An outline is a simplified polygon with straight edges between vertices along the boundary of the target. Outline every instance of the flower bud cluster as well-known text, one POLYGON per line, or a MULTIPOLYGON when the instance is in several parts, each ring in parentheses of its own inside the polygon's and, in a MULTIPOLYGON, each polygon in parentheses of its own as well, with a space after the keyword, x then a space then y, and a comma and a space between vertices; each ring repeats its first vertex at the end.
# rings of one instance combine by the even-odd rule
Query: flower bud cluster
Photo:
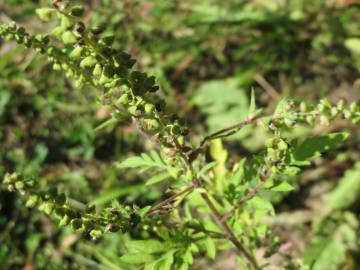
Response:
POLYGON ((279 137, 275 137, 267 140, 265 144, 266 146, 266 153, 265 160, 267 164, 269 164, 273 172, 275 172, 282 169, 286 164, 285 162, 290 150, 289 144, 285 141, 285 139, 279 137))
POLYGON ((139 224, 141 218, 129 207, 125 207, 120 209, 112 207, 106 208, 97 213, 94 205, 89 205, 85 206, 78 202, 74 203, 74 201, 68 198, 65 194, 60 192, 55 188, 53 188, 46 192, 40 192, 34 179, 30 178, 28 179, 17 173, 10 174, 6 174, 3 182, 11 192, 18 191, 27 197, 26 206, 31 208, 37 206, 39 210, 44 212, 48 215, 53 214, 59 221, 59 226, 64 226, 70 224, 73 230, 77 232, 88 234, 94 239, 99 237, 106 232, 115 232, 120 230, 124 232, 131 230, 139 224))
POLYGON ((319 118, 319 123, 324 125, 328 125, 334 119, 339 117, 344 119, 351 120, 351 122, 355 124, 360 122, 360 109, 359 105, 354 102, 348 105, 346 103, 344 100, 340 100, 336 105, 331 104, 327 99, 322 99, 316 107, 312 111, 306 110, 302 111, 305 113, 310 113, 306 118, 307 123, 314 123, 317 115, 319 118))
POLYGON ((71 5, 69 1, 63 0, 58 0, 53 3, 53 8, 41 8, 36 10, 41 20, 47 21, 57 19, 58 24, 49 35, 40 35, 32 36, 26 32, 23 27, 18 28, 14 23, 0 26, 0 35, 24 45, 48 56, 49 61, 53 63, 53 68, 57 70, 63 70, 67 76, 73 78, 77 87, 81 87, 87 83, 105 88, 103 102, 113 108, 112 118, 121 119, 125 110, 137 122, 142 131, 149 134, 165 147, 170 148, 178 148, 178 144, 184 140, 184 136, 188 134, 188 129, 183 121, 176 117, 167 116, 165 110, 166 102, 154 93, 160 88, 155 83, 155 77, 133 69, 135 62, 128 53, 113 48, 114 36, 105 35, 105 27, 100 25, 95 27, 87 26, 78 19, 86 11, 81 5, 71 5), (52 42, 54 38, 57 42, 52 42))
POLYGON ((290 101, 284 108, 281 112, 275 113, 270 121, 269 126, 270 130, 278 131, 282 128, 289 128, 293 127, 297 123, 305 123, 311 126, 316 124, 323 125, 328 125, 337 118, 341 118, 349 120, 355 124, 360 122, 360 106, 354 102, 349 105, 343 100, 338 101, 338 103, 334 105, 330 103, 327 99, 321 99, 317 105, 310 105, 305 102, 301 102, 297 107, 294 102, 290 101))

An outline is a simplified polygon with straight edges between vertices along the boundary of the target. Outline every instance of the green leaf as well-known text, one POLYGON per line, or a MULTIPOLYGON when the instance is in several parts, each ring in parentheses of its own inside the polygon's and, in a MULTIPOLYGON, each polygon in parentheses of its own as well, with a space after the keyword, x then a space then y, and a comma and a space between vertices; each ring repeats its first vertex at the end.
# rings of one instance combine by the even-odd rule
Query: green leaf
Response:
POLYGON ((161 260, 159 264, 158 265, 158 269, 161 270, 170 270, 173 268, 171 267, 174 261, 174 256, 175 250, 170 250, 165 254, 163 255, 161 260))
POLYGON ((248 204, 254 207, 255 208, 257 217, 259 218, 263 216, 267 213, 271 215, 275 215, 275 211, 273 206, 270 201, 267 200, 263 198, 258 195, 257 195, 248 201, 248 204))
POLYGON ((358 200, 360 195, 360 163, 357 163, 353 169, 347 171, 344 176, 340 180, 338 185, 332 193, 328 196, 326 200, 325 205, 331 209, 342 209, 346 208, 350 206, 358 200))
POLYGON ((205 245, 206 243, 206 248, 207 256, 212 259, 215 259, 216 255, 216 247, 214 239, 210 238, 206 238, 205 245))
POLYGON ((132 240, 128 245, 129 248, 142 252, 149 254, 157 253, 159 252, 163 252, 169 249, 169 245, 166 243, 155 240, 132 240))
POLYGON ((144 217, 145 215, 152 207, 153 206, 150 205, 146 206, 141 209, 136 213, 138 213, 140 217, 144 217))
MULTIPOLYGON (((209 127, 210 131, 213 132, 223 128, 237 123, 243 120, 248 115, 249 105, 247 96, 244 90, 239 88, 237 80, 233 78, 228 79, 212 81, 202 84, 195 94, 191 102, 198 107, 202 113, 206 114, 206 123, 209 127)), ((241 138, 249 132, 249 129, 244 129, 228 138, 237 139, 241 138)))
POLYGON ((146 265, 145 266, 143 269, 144 270, 156 270, 159 268, 157 267, 160 261, 161 260, 157 260, 155 261, 150 263, 146 265))
POLYGON ((290 184, 287 182, 285 181, 271 188, 272 191, 282 192, 286 192, 294 190, 294 187, 290 184))
POLYGON ((338 132, 336 133, 332 133, 324 136, 307 138, 302 144, 297 147, 293 155, 296 161, 304 161, 316 157, 320 156, 324 152, 338 147, 350 136, 349 132, 338 132))
POLYGON ((352 227, 345 223, 338 226, 334 232, 328 237, 321 237, 315 238, 311 244, 306 250, 304 255, 304 259, 305 263, 313 264, 312 270, 335 270, 342 269, 346 260, 346 256, 347 252, 351 247, 352 245, 356 244, 356 233, 357 229, 352 227))
POLYGON ((119 121, 115 118, 111 118, 107 120, 106 120, 99 125, 94 129, 94 131, 98 131, 103 129, 109 126, 111 126, 117 123, 119 121))
POLYGON ((147 186, 159 183, 166 180, 167 179, 171 177, 171 175, 167 172, 163 173, 162 173, 154 176, 147 180, 145 184, 147 186))
POLYGON ((154 151, 152 151, 150 155, 150 156, 146 154, 141 154, 141 156, 133 157, 131 157, 127 159, 119 164, 119 168, 141 168, 143 172, 151 168, 163 170, 167 170, 167 166, 166 164, 161 158, 159 154, 154 151))
POLYGON ((111 189, 107 191, 97 195, 94 199, 89 202, 90 204, 99 205, 105 204, 113 200, 128 194, 136 192, 140 192, 145 188, 143 184, 139 184, 133 185, 135 184, 127 186, 116 188, 111 188, 111 189))
POLYGON ((201 178, 201 177, 215 166, 219 163, 216 161, 212 161, 214 162, 211 162, 207 164, 203 167, 201 169, 198 173, 197 176, 197 178, 201 178))
POLYGON ((149 254, 141 252, 135 252, 131 253, 127 253, 121 257, 120 258, 122 261, 127 263, 134 264, 138 264, 147 263, 152 261, 156 258, 155 257, 149 254))
POLYGON ((80 67, 83 68, 92 67, 96 65, 97 63, 97 61, 95 57, 91 56, 88 56, 84 58, 80 63, 80 67))

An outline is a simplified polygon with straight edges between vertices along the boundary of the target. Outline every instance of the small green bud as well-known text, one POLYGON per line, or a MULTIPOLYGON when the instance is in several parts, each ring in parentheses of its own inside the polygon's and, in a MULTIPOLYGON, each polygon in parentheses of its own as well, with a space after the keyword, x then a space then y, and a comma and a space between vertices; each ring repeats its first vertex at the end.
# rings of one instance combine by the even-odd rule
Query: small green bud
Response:
POLYGON ((101 75, 103 70, 101 65, 98 63, 97 63, 94 68, 93 71, 93 75, 95 76, 99 76, 101 75))
POLYGON ((55 207, 53 203, 49 202, 42 202, 39 207, 39 210, 44 212, 48 215, 50 215, 54 209, 54 207, 55 207))
POLYGON ((118 100, 117 102, 120 104, 124 105, 129 103, 130 99, 130 95, 126 93, 122 95, 121 96, 118 100))
POLYGON ((284 140, 280 139, 277 145, 277 149, 282 150, 287 150, 289 146, 288 145, 284 140))
POLYGON ((319 104, 318 104, 317 108, 319 112, 324 112, 326 109, 325 105, 321 103, 319 104))
POLYGON ((10 175, 11 182, 14 182, 22 180, 21 179, 21 177, 19 173, 15 172, 10 175))
POLYGON ((316 117, 313 115, 309 115, 307 116, 306 117, 306 122, 310 125, 314 125, 316 117))
POLYGON ((30 195, 27 201, 26 202, 25 206, 31 208, 35 206, 39 201, 39 199, 40 199, 38 195, 30 195))
POLYGON ((350 106, 350 112, 354 113, 355 112, 358 110, 358 107, 356 103, 354 102, 352 102, 350 106))
POLYGON ((9 184, 13 182, 12 179, 11 174, 10 173, 6 173, 4 177, 3 183, 5 184, 9 184))
POLYGON ((170 131, 172 135, 181 135, 181 127, 179 125, 175 124, 171 126, 170 131))
POLYGON ((17 26, 16 27, 16 23, 13 21, 7 24, 7 29, 11 31, 15 31, 17 26))
POLYGON ((294 126, 296 122, 293 120, 288 118, 284 118, 284 124, 288 127, 293 127, 294 126))
POLYGON ((134 106, 130 106, 128 109, 128 112, 132 115, 136 115, 137 107, 135 104, 134 106))
POLYGON ((95 240, 103 235, 103 231, 99 229, 94 229, 90 231, 90 235, 93 239, 94 240, 95 240))
POLYGON ((68 215, 64 215, 61 220, 60 219, 59 226, 60 226, 62 227, 67 225, 69 224, 71 219, 70 218, 68 215))
POLYGON ((274 148, 276 144, 276 138, 270 138, 265 141, 265 146, 268 148, 274 148))
POLYGON ((339 111, 337 107, 332 107, 331 110, 331 115, 332 117, 336 117, 339 113, 339 111))
POLYGON ((320 104, 323 104, 325 108, 329 109, 330 107, 331 109, 331 104, 327 98, 322 99, 320 100, 320 104))
POLYGON ((300 105, 300 111, 303 112, 307 112, 308 111, 308 107, 306 102, 301 102, 300 105))
POLYGON ((82 219, 78 218, 74 218, 76 219, 71 220, 71 225, 72 229, 76 231, 77 230, 81 229, 83 224, 82 219))
POLYGON ((76 218, 77 216, 76 210, 75 212, 73 209, 70 209, 66 208, 65 213, 66 211, 66 215, 70 217, 72 219, 76 218))
POLYGON ((50 20, 51 20, 52 16, 54 13, 55 9, 51 8, 39 8, 35 10, 36 14, 38 15, 40 19, 46 22, 50 20))
POLYGON ((106 45, 107 46, 111 46, 113 44, 115 37, 113 36, 107 36, 102 38, 101 37, 100 42, 106 45))
POLYGON ((55 209, 55 213, 57 216, 62 218, 66 213, 66 209, 63 207, 56 207, 55 209))
POLYGON ((102 73, 99 79, 99 84, 104 85, 112 81, 112 80, 113 79, 105 74, 109 74, 109 70, 105 71, 105 68, 104 68, 102 73))
POLYGON ((155 109, 155 105, 151 104, 152 103, 147 103, 146 105, 145 103, 144 109, 147 114, 151 114, 153 113, 155 109))
POLYGON ((95 35, 97 35, 101 33, 105 30, 105 25, 98 25, 96 26, 92 28, 91 27, 91 32, 95 35))
POLYGON ((16 190, 14 185, 13 184, 9 184, 7 187, 8 191, 10 192, 14 192, 16 190))
POLYGON ((58 63, 54 63, 53 65, 53 69, 56 70, 61 70, 61 65, 58 63))
POLYGON ((320 118, 320 124, 323 125, 328 126, 330 123, 330 121, 328 117, 324 115, 321 115, 320 118))
POLYGON ((84 58, 80 63, 80 67, 83 68, 92 67, 96 65, 97 63, 97 59, 95 57, 91 56, 88 56, 84 58))
POLYGON ((157 129, 160 127, 160 124, 158 120, 156 119, 145 119, 143 120, 145 125, 145 126, 148 130, 152 130, 157 129))
POLYGON ((74 16, 78 17, 83 15, 85 9, 84 8, 82 5, 74 5, 71 9, 70 13, 73 17, 74 16))
POLYGON ((82 46, 78 46, 80 47, 77 47, 73 50, 72 51, 69 56, 71 57, 69 58, 75 59, 79 59, 82 55, 84 51, 84 47, 82 46))
POLYGON ((22 37, 25 33, 26 35, 26 31, 24 27, 19 27, 16 32, 17 32, 18 35, 22 35, 22 37))
POLYGON ((18 182, 15 182, 15 188, 18 190, 24 189, 25 185, 24 182, 20 181, 16 181, 18 182))
POLYGON ((337 108, 339 111, 343 111, 345 107, 345 102, 342 98, 341 100, 339 100, 337 104, 337 108))
POLYGON ((8 33, 5 37, 6 40, 13 40, 14 38, 14 34, 12 33, 8 33))
POLYGON ((343 112, 344 118, 346 119, 350 119, 352 117, 352 113, 348 110, 345 109, 343 112))
POLYGON ((59 39, 60 39, 65 30, 63 27, 59 26, 56 27, 52 29, 54 30, 51 31, 51 35, 59 39))
POLYGON ((56 196, 55 196, 54 200, 56 204, 60 205, 64 205, 65 204, 67 199, 64 193, 62 193, 60 194, 56 196))
POLYGON ((33 178, 29 178, 31 179, 27 179, 25 182, 25 185, 28 187, 34 187, 35 185, 35 180, 33 178))
POLYGON ((75 44, 77 41, 77 39, 75 35, 72 31, 65 31, 62 35, 62 39, 65 45, 66 44, 75 44))
POLYGON ((60 26, 65 29, 70 29, 72 28, 74 23, 73 22, 70 16, 64 15, 61 16, 61 21, 60 26))
POLYGON ((63 70, 69 70, 69 65, 66 63, 62 63, 61 66, 63 70))
POLYGON ((114 68, 110 65, 106 65, 104 68, 104 72, 103 70, 105 76, 110 78, 114 76, 115 72, 114 68))

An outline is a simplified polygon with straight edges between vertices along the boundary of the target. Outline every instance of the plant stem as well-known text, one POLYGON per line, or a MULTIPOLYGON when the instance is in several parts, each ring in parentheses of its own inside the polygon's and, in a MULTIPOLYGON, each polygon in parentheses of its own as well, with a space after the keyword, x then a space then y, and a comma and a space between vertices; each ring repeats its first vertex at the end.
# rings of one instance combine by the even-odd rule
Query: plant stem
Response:
POLYGON ((255 196, 262 190, 264 182, 263 184, 262 182, 247 194, 235 205, 227 212, 222 216, 221 221, 224 222, 239 208, 247 201, 251 199, 255 196))
POLYGON ((212 202, 206 193, 201 193, 201 195, 203 199, 211 211, 212 212, 212 216, 215 222, 224 230, 225 234, 227 234, 230 241, 234 244, 237 249, 239 254, 242 256, 244 256, 255 270, 260 270, 260 268, 257 263, 255 258, 253 256, 243 245, 237 238, 231 229, 227 224, 227 223, 221 220, 221 215, 212 202))
POLYGON ((172 202, 172 201, 178 197, 183 195, 187 193, 189 193, 194 190, 195 187, 192 185, 179 192, 166 199, 165 200, 160 202, 152 207, 146 214, 146 216, 150 215, 157 210, 172 202))
POLYGON ((247 119, 239 123, 226 128, 222 129, 207 136, 201 141, 200 146, 199 148, 203 148, 207 142, 211 140, 216 138, 225 136, 230 135, 236 132, 245 126, 251 124, 255 123, 257 120, 261 118, 262 117, 256 116, 249 116, 247 119))

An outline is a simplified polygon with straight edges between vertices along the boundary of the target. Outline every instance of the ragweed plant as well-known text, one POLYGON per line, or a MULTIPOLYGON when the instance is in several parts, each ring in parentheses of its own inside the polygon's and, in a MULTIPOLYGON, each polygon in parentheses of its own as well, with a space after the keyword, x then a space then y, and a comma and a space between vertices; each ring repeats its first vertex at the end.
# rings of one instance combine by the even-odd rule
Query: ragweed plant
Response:
MULTIPOLYGON (((118 164, 119 169, 137 169, 140 174, 151 170, 151 177, 145 182, 148 186, 167 181, 171 195, 156 204, 143 207, 115 204, 102 209, 93 205, 86 205, 72 199, 56 187, 41 186, 37 179, 25 177, 17 172, 7 174, 3 182, 9 191, 19 191, 26 199, 26 206, 35 207, 58 220, 60 226, 70 225, 77 232, 90 235, 94 240, 106 233, 124 233, 141 232, 145 239, 131 241, 127 252, 120 258, 123 262, 147 269, 188 269, 193 263, 196 255, 206 252, 208 257, 214 259, 217 253, 226 249, 236 249, 241 264, 249 269, 265 269, 266 265, 260 264, 258 250, 265 249, 264 258, 276 254, 281 243, 263 220, 265 216, 276 215, 270 199, 272 193, 292 191, 293 187, 291 179, 300 173, 303 167, 310 165, 312 159, 341 145, 349 136, 349 132, 343 131, 302 139, 290 139, 287 134, 298 125, 327 125, 339 117, 356 123, 360 122, 360 107, 356 104, 346 104, 343 100, 334 105, 325 99, 316 104, 298 103, 290 99, 283 99, 272 114, 268 115, 256 107, 254 92, 246 119, 239 123, 205 136, 192 135, 186 120, 168 110, 164 99, 158 93, 155 77, 134 69, 135 61, 129 54, 112 47, 114 37, 105 35, 101 26, 88 26, 80 20, 85 9, 80 5, 72 5, 69 1, 56 0, 51 7, 38 9, 37 13, 43 21, 56 21, 56 25, 49 34, 31 34, 23 27, 19 27, 14 23, 0 25, 0 36, 8 40, 12 40, 46 56, 56 70, 61 70, 80 88, 88 83, 101 91, 100 102, 111 109, 111 118, 98 127, 99 129, 131 119, 146 139, 153 141, 158 148, 150 153, 128 158, 118 164), (227 150, 223 147, 222 140, 251 125, 270 133, 270 139, 264 142, 265 150, 249 159, 242 159, 234 165, 229 164, 227 150), (210 160, 205 156, 210 152, 210 160)), ((287 269, 311 269, 301 262, 289 260, 287 269)))

